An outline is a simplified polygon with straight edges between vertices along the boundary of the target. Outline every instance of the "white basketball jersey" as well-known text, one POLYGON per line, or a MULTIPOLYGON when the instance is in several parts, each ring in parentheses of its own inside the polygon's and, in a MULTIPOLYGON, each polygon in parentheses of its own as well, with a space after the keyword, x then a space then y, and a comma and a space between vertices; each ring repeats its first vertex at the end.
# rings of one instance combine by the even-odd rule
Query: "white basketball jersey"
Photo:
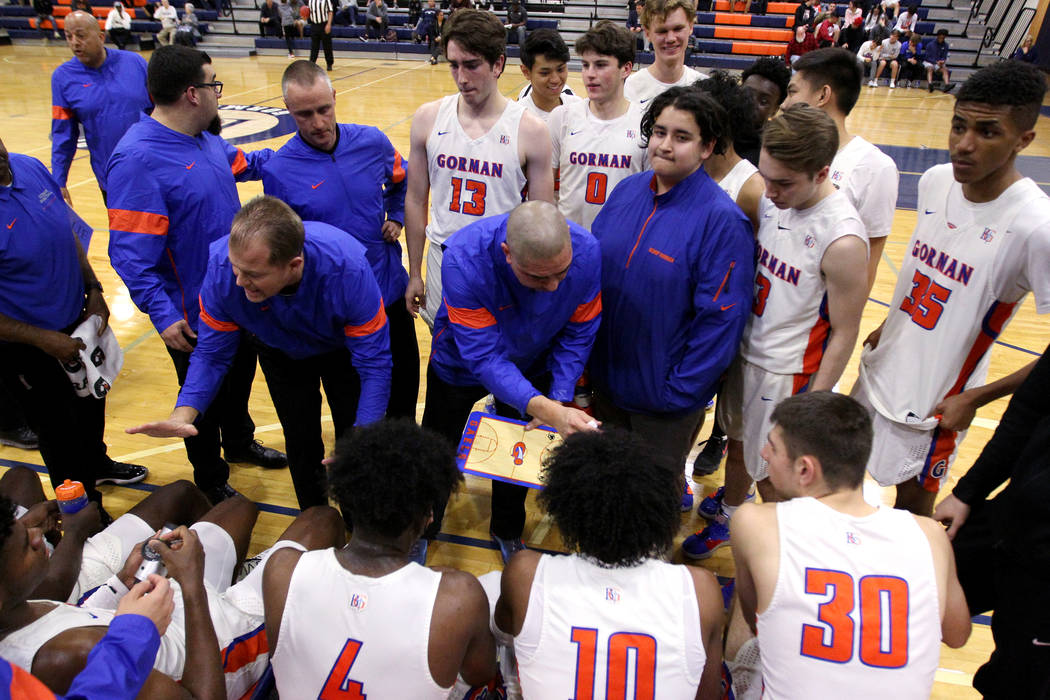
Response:
POLYGON ((835 156, 831 165, 829 176, 833 184, 844 193, 856 209, 864 225, 868 238, 878 238, 890 235, 896 204, 899 181, 899 173, 893 160, 874 145, 859 136, 855 136, 835 156))
POLYGON ((811 375, 819 368, 831 327, 827 309, 826 284, 821 271, 821 262, 828 247, 839 238, 852 235, 867 242, 859 216, 842 192, 837 191, 806 210, 778 209, 764 197, 760 209, 761 218, 758 235, 754 301, 741 346, 741 356, 770 373, 811 375))
POLYGON ((514 640, 523 697, 530 699, 563 698, 633 698, 640 700, 695 697, 706 658, 701 636, 699 611, 692 579, 686 568, 651 559, 631 568, 602 568, 577 555, 561 556, 542 555, 537 567, 521 632, 514 640))
POLYGON ((683 66, 683 75, 673 83, 664 83, 656 79, 646 67, 633 73, 625 80, 624 95, 629 101, 640 103, 645 109, 651 99, 673 87, 688 87, 700 79, 706 79, 708 76, 687 66, 683 66))
POLYGON ((742 158, 722 179, 717 182, 718 186, 726 192, 735 203, 743 186, 758 170, 753 163, 747 160, 742 158))
MULTIPOLYGON (((990 346, 1010 320, 1028 291, 1034 291, 1037 312, 1050 313, 1050 200, 1031 179, 1021 178, 992 202, 976 204, 967 201, 954 177, 950 163, 931 168, 920 178, 916 229, 908 244, 886 321, 876 350, 865 348, 860 361, 860 380, 874 408, 885 417, 901 423, 922 424, 943 398, 984 383, 988 368, 990 346)), ((923 427, 933 427, 934 418, 923 427)))
POLYGON ((412 562, 394 572, 378 578, 352 574, 337 562, 334 548, 304 553, 292 575, 272 664, 280 696, 289 698, 343 697, 348 689, 354 697, 385 698, 446 698, 450 688, 441 688, 429 673, 428 648, 431 617, 442 574, 412 562))
POLYGON ((598 119, 589 108, 589 99, 554 109, 549 125, 552 141, 552 166, 560 172, 559 209, 566 218, 589 229, 601 208, 617 184, 630 175, 649 168, 647 149, 642 146, 640 123, 644 110, 637 103, 630 103, 627 111, 618 118, 606 121, 598 119))
MULTIPOLYGON (((533 86, 529 82, 520 92, 518 96, 517 101, 527 109, 546 123, 549 123, 553 110, 549 112, 544 110, 537 106, 533 98, 534 92, 533 86)), ((561 105, 567 105, 581 101, 580 97, 576 95, 567 86, 562 89, 560 96, 561 105)))
POLYGON ((431 242, 440 244, 459 229, 484 217, 507 213, 522 202, 522 194, 527 182, 519 157, 519 125, 526 108, 518 102, 509 101, 502 115, 489 131, 477 139, 469 138, 460 124, 457 111, 459 94, 443 97, 426 146, 430 183, 430 219, 425 233, 431 242))
POLYGON ((777 504, 780 556, 776 587, 768 608, 757 617, 757 629, 763 673, 764 699, 847 698, 857 700, 893 698, 897 700, 929 698, 940 655, 941 625, 937 582, 930 543, 910 513, 883 506, 867 517, 848 516, 812 498, 798 498, 777 504))

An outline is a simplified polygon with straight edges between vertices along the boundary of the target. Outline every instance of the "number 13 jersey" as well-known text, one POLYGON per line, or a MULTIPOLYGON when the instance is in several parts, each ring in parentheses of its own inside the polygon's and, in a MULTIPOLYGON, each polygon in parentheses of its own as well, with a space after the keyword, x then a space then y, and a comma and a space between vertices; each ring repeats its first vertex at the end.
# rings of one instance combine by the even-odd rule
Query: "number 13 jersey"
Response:
POLYGON ((485 134, 477 138, 470 138, 463 129, 458 117, 458 93, 442 98, 435 121, 426 143, 430 184, 430 220, 426 228, 426 234, 431 243, 440 244, 459 229, 484 217, 507 213, 522 202, 522 195, 527 182, 519 153, 519 126, 526 109, 522 104, 508 100, 503 114, 485 134))
POLYGON ((940 654, 941 620, 937 583, 930 543, 910 513, 882 506, 870 516, 856 517, 841 513, 812 498, 798 498, 777 504, 780 551, 777 583, 767 609, 758 615, 757 628, 763 670, 764 698, 829 698, 917 700, 929 698, 940 654))
POLYGON ((990 346, 1008 323, 1028 291, 1034 291, 1038 313, 1050 313, 1050 199, 1028 177, 1015 182, 993 201, 977 204, 966 200, 949 164, 932 167, 920 178, 916 228, 907 246, 885 324, 877 348, 862 352, 860 371, 862 385, 873 406, 882 415, 899 423, 923 423, 943 398, 984 383, 988 368, 990 346))

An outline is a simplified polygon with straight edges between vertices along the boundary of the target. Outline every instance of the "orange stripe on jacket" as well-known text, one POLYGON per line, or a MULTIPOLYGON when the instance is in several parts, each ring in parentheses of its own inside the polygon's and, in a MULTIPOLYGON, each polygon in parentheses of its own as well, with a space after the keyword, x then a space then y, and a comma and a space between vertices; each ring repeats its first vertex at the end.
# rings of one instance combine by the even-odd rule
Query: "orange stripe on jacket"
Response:
POLYGON ((14 700, 54 700, 56 696, 39 680, 24 670, 14 664, 10 664, 12 678, 8 696, 14 700))
POLYGON ((237 155, 231 166, 231 170, 234 176, 237 176, 247 168, 247 162, 244 154, 242 150, 238 148, 237 151, 237 155))
POLYGON ((395 183, 400 183, 406 178, 406 172, 403 163, 403 159, 400 153, 395 150, 394 162, 392 171, 392 181, 395 183))
POLYGON ((57 120, 70 120, 73 116, 72 112, 68 108, 56 105, 52 105, 52 119, 57 120))
POLYGON ((206 324, 214 330, 222 332, 231 332, 239 330, 239 326, 236 323, 220 321, 208 314, 204 307, 202 299, 199 295, 198 300, 200 311, 199 318, 206 324))
POLYGON ((386 324, 387 320, 385 309, 381 299, 378 311, 372 319, 365 323, 360 325, 346 325, 344 328, 345 335, 349 337, 361 337, 369 335, 379 330, 386 324))
POLYGON ((578 306, 569 320, 575 323, 583 323, 591 320, 595 318, 600 314, 602 309, 601 295, 600 290, 593 299, 578 306))
POLYGON ((146 212, 117 209, 108 209, 110 229, 142 234, 161 235, 166 235, 169 227, 169 220, 167 216, 146 212))
POLYGON ((470 328, 478 329, 496 325, 496 319, 486 308, 474 309, 464 309, 451 306, 446 299, 444 299, 448 313, 450 322, 470 328))

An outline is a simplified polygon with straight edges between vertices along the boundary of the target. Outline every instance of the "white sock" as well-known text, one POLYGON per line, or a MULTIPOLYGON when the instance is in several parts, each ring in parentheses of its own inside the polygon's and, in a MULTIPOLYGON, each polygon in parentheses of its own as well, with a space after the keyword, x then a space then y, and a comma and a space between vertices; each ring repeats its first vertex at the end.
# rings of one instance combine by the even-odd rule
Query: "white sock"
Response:
POLYGON ((723 502, 720 507, 719 515, 727 525, 732 516, 739 507, 740 506, 734 506, 728 505, 723 502))

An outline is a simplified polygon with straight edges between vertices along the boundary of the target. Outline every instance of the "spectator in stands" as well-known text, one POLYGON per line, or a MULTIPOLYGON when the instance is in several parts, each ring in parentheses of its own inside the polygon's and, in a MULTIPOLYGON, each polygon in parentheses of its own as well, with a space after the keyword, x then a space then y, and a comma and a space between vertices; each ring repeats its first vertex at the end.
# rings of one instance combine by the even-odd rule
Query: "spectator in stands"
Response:
POLYGON ((860 0, 851 0, 844 14, 843 26, 838 43, 845 46, 853 53, 857 53, 865 40, 863 12, 863 6, 860 0))
POLYGON ((761 132, 764 125, 777 111, 787 95, 788 86, 791 76, 791 71, 780 57, 767 56, 756 59, 741 75, 741 84, 751 91, 754 97, 756 108, 756 129, 755 136, 740 138, 734 135, 734 147, 739 155, 757 166, 759 157, 761 132))
POLYGON ((408 7, 408 22, 410 26, 415 26, 419 20, 421 15, 423 6, 421 0, 409 0, 408 7))
MULTIPOLYGON (((882 6, 876 3, 871 9, 864 23, 864 30, 865 34, 868 38, 875 39, 880 43, 886 37, 875 37, 876 29, 880 27, 885 28, 886 20, 882 6)), ((888 37, 888 29, 886 31, 888 37)))
POLYGON ((174 36, 178 22, 178 17, 175 8, 170 5, 169 0, 161 0, 161 6, 155 9, 153 18, 161 23, 161 28, 157 35, 158 42, 162 45, 168 45, 172 44, 174 40, 174 36))
POLYGON ((863 44, 857 53, 857 60, 861 65, 864 77, 869 77, 873 66, 877 66, 881 48, 880 43, 874 39, 870 39, 863 44))
POLYGON ((886 16, 887 20, 890 20, 899 13, 900 5, 899 0, 881 0, 880 5, 886 16))
POLYGON ((268 33, 272 34, 279 37, 282 35, 282 26, 280 12, 276 3, 272 0, 265 0, 263 4, 260 8, 259 27, 259 33, 260 37, 266 37, 268 33))
POLYGON ((953 87, 950 81, 950 73, 946 63, 949 52, 949 45, 946 39, 948 33, 947 29, 942 28, 937 31, 935 38, 927 40, 925 44, 925 59, 923 64, 926 71, 929 91, 933 92, 933 77, 935 72, 940 71, 942 80, 942 88, 946 93, 953 87))
POLYGON ((122 2, 118 1, 113 4, 113 9, 109 11, 105 24, 105 29, 109 34, 112 41, 117 45, 118 49, 123 50, 126 44, 131 41, 131 16, 124 10, 122 2))
POLYGON ((626 26, 636 38, 636 50, 639 51, 643 50, 645 46, 645 40, 644 31, 640 20, 640 16, 644 7, 644 0, 634 0, 628 2, 628 14, 626 22, 626 26))
POLYGON ((804 0, 795 10, 793 27, 805 26, 811 28, 816 18, 817 12, 815 5, 815 0, 804 0))
POLYGON ((362 41, 367 41, 368 38, 376 38, 381 41, 385 41, 385 37, 389 24, 388 9, 382 0, 371 0, 367 8, 366 15, 366 20, 367 36, 363 35, 360 37, 362 41))
POLYGON ((898 16, 893 28, 899 30, 903 39, 907 40, 916 29, 916 25, 919 18, 918 13, 918 6, 912 3, 907 10, 898 16))
POLYGON ((299 4, 297 0, 281 0, 278 6, 281 24, 281 29, 288 51, 288 58, 295 58, 293 39, 296 29, 300 38, 303 38, 303 30, 304 22, 299 13, 299 4))
MULTIPOLYGON (((1011 59, 1034 64, 1038 62, 1038 54, 1033 44, 1033 38, 1029 34, 1011 57, 1011 59)), ((938 38, 940 38, 940 33, 942 30, 946 36, 948 31, 943 29, 938 31, 938 38)))
POLYGON ((895 82, 900 66, 898 58, 902 48, 899 30, 895 29, 890 33, 890 37, 881 42, 880 57, 875 77, 869 82, 869 86, 876 87, 883 71, 889 64, 891 71, 891 75, 889 83, 889 87, 892 89, 896 87, 895 82))
POLYGON ((508 31, 508 44, 512 35, 516 38, 516 42, 519 47, 524 45, 527 21, 527 12, 524 6, 517 0, 512 0, 507 11, 507 22, 506 27, 508 31))
POLYGON ((184 6, 184 11, 183 16, 176 30, 175 37, 175 42, 181 45, 195 47, 201 37, 198 18, 194 11, 195 9, 193 5, 187 2, 184 6))
POLYGON ((414 40, 418 42, 426 39, 430 53, 430 65, 437 65, 440 48, 440 28, 443 18, 443 13, 436 5, 435 0, 427 0, 427 7, 423 9, 414 31, 414 40))
POLYGON ((51 26, 52 34, 55 39, 59 39, 58 25, 53 13, 53 5, 51 0, 33 0, 32 4, 36 15, 36 21, 37 27, 46 39, 47 35, 42 23, 49 20, 51 26))
POLYGON ((92 12, 92 6, 88 0, 71 0, 70 14, 79 10, 91 14, 92 12))
POLYGON ((806 25, 797 25, 794 31, 795 33, 792 39, 788 42, 785 53, 785 60, 788 64, 792 64, 802 55, 818 48, 817 38, 811 33, 806 25))
POLYGON ((921 36, 914 31, 909 37, 908 42, 902 49, 898 60, 901 66, 899 76, 902 82, 902 87, 919 87, 922 79, 925 53, 921 41, 921 36))
POLYGON ((817 40, 818 48, 826 48, 838 45, 840 32, 839 19, 835 10, 834 4, 828 6, 830 9, 818 18, 819 22, 815 34, 817 40))

